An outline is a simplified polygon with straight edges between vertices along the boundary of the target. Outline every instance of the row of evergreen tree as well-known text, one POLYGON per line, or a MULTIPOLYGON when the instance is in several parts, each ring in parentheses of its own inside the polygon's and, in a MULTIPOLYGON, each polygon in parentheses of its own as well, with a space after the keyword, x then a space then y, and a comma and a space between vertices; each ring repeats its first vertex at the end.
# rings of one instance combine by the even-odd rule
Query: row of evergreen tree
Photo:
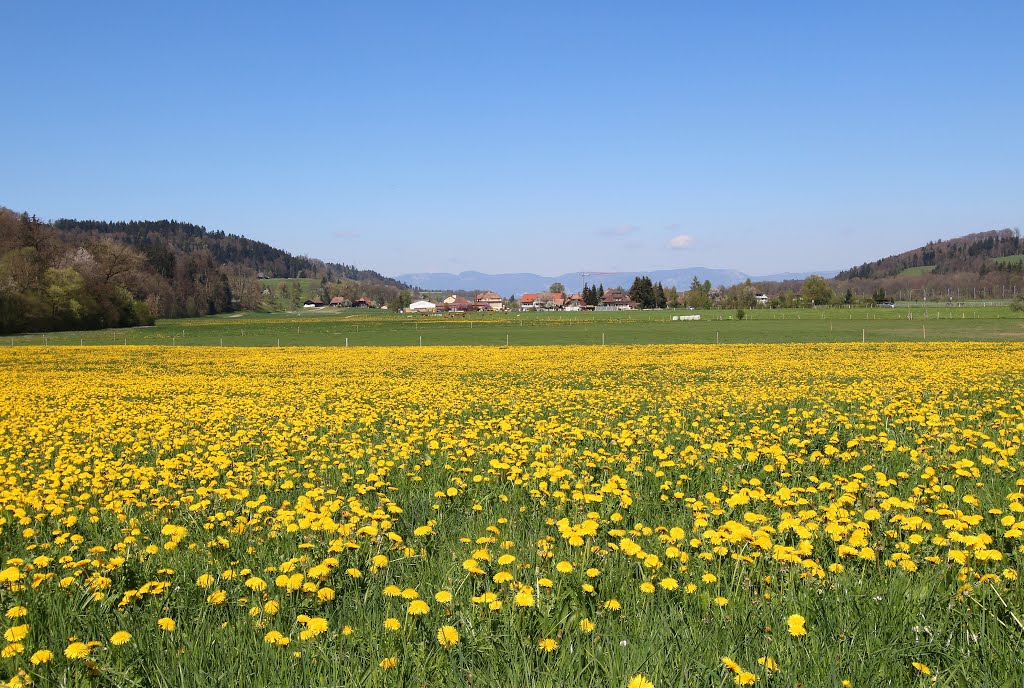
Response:
POLYGON ((650 277, 646 276, 638 276, 635 279, 628 293, 631 299, 645 309, 656 308, 660 309, 668 307, 668 301, 665 290, 661 282, 653 283, 650 277))

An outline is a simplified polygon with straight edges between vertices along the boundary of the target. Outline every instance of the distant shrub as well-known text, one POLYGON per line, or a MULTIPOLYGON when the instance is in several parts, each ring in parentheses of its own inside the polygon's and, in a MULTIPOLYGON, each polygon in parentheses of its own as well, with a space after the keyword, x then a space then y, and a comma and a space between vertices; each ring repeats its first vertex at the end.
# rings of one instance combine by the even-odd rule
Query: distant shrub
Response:
POLYGON ((743 320, 745 317, 745 310, 739 307, 736 311, 736 318, 739 320, 743 320))
POLYGON ((1011 301, 1010 306, 1011 311, 1018 312, 1024 312, 1024 294, 1021 294, 1011 301))

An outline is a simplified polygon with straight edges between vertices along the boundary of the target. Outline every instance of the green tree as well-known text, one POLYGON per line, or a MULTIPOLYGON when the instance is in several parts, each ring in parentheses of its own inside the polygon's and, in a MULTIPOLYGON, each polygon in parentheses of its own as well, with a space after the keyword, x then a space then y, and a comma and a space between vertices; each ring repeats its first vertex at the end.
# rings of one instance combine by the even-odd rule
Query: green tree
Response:
POLYGON ((818 275, 812 275, 804 280, 801 293, 804 304, 817 306, 824 305, 830 305, 834 298, 834 294, 826 279, 818 275))
POLYGON ((652 282, 650 278, 646 276, 637 276, 628 292, 631 299, 645 309, 654 308, 656 303, 655 290, 652 282))
POLYGON ((655 307, 661 309, 665 308, 667 304, 667 296, 662 284, 659 282, 654 286, 655 307))
POLYGON ((670 308, 674 308, 678 307, 678 290, 674 287, 670 287, 664 290, 666 299, 666 307, 670 308))
POLYGON ((391 311, 399 311, 411 305, 412 299, 411 291, 402 289, 395 294, 388 300, 388 306, 391 311))
POLYGON ((695 308, 706 309, 712 307, 710 295, 711 289, 711 285, 710 281, 706 280, 702 283, 695 275, 692 280, 689 288, 684 294, 684 301, 687 306, 695 308))
POLYGON ((560 282, 556 281, 549 286, 548 293, 565 293, 565 286, 560 282))
POLYGON ((71 268, 49 268, 45 274, 46 289, 45 295, 50 307, 53 319, 69 326, 75 325, 83 314, 82 293, 84 286, 84 280, 78 272, 71 268))

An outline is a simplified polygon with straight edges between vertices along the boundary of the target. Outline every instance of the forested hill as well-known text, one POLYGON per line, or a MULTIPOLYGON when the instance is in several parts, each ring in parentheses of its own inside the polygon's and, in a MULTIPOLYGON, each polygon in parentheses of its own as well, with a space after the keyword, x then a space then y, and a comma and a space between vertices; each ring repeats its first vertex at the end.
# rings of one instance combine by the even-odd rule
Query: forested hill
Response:
POLYGON ((399 288, 407 288, 405 284, 371 270, 362 270, 350 265, 324 262, 304 256, 296 256, 263 242, 220 231, 210 231, 202 226, 173 220, 112 222, 92 220, 60 219, 53 223, 55 228, 69 235, 111 236, 142 251, 156 267, 166 274, 169 270, 174 255, 206 249, 217 264, 245 266, 254 270, 264 277, 295 278, 303 277, 336 279, 341 278, 360 281, 373 280, 399 288))
POLYGON ((260 278, 310 278, 320 281, 319 292, 324 298, 342 292, 352 299, 364 295, 383 303, 405 294, 405 284, 371 271, 290 254, 261 242, 174 221, 108 223, 95 221, 60 220, 50 225, 32 216, 0 207, 0 334, 133 326, 151 324, 156 317, 185 317, 218 313, 231 310, 280 307, 275 303, 268 306, 269 283, 260 278))
POLYGON ((1024 254, 1024 245, 1017 230, 1003 229, 970 234, 948 240, 938 240, 918 248, 858 266, 836 274, 835 280, 874 279, 898 276, 916 268, 938 274, 969 273, 985 273, 987 269, 998 268, 999 263, 996 259, 1024 254))

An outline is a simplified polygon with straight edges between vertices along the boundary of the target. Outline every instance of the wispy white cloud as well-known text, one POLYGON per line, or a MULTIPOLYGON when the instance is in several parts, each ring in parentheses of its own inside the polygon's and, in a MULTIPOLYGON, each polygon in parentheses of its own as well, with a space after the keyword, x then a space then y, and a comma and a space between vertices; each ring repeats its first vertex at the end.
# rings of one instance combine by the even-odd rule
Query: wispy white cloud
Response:
POLYGON ((691 247, 696 243, 696 239, 692 236, 687 234, 677 234, 670 239, 668 243, 669 248, 676 250, 683 250, 691 247))
POLYGON ((597 230, 597 235, 608 237, 622 237, 627 236, 639 231, 638 227, 631 225, 624 225, 607 229, 597 230))

